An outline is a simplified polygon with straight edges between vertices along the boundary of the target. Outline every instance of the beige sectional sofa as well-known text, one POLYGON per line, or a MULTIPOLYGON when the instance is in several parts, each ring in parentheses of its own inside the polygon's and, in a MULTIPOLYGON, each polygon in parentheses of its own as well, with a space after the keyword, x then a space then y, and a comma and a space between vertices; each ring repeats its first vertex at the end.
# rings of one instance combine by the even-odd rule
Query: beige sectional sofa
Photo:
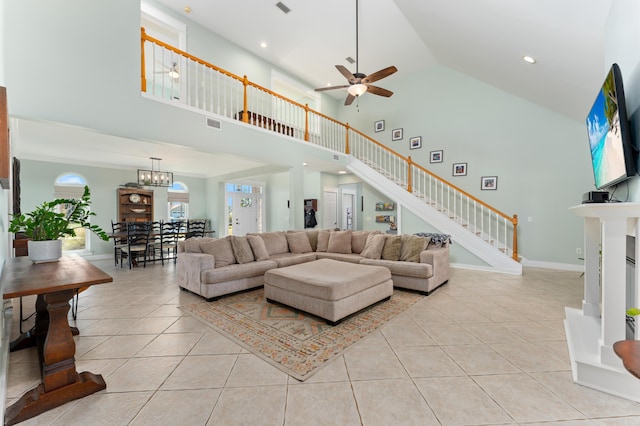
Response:
POLYGON ((369 265, 383 266, 389 269, 395 287, 405 288, 427 294, 449 280, 449 238, 432 238, 425 236, 384 234, 377 231, 346 231, 309 230, 305 231, 281 231, 247 235, 242 237, 232 236, 218 239, 210 238, 193 238, 179 242, 177 264, 178 283, 180 287, 202 296, 210 301, 227 294, 264 285, 263 275, 266 271, 320 259, 329 259, 369 265))

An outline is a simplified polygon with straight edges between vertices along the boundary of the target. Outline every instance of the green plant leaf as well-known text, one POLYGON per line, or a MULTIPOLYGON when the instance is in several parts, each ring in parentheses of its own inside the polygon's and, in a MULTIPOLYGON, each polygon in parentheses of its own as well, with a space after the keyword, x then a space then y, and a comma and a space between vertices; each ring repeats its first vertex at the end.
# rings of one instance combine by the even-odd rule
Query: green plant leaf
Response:
POLYGON ((631 316, 640 315, 640 308, 631 308, 626 311, 627 316, 628 315, 631 316))

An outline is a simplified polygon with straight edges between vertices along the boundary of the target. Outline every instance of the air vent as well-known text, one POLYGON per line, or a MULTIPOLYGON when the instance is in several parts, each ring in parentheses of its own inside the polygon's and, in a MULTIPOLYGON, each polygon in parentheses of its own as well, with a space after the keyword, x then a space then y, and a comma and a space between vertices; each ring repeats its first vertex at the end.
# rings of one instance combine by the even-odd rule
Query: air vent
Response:
POLYGON ((291 11, 290 10, 286 5, 281 2, 278 2, 276 5, 283 13, 287 14, 291 11))
POLYGON ((355 63, 355 60, 353 58, 349 57, 347 57, 346 60, 348 62, 351 64, 355 63))
POLYGON ((221 130, 221 121, 211 118, 206 118, 206 123, 207 127, 215 128, 216 129, 221 130))
POLYGON ((339 155, 334 154, 333 156, 333 160, 335 161, 339 161, 340 159, 339 155))

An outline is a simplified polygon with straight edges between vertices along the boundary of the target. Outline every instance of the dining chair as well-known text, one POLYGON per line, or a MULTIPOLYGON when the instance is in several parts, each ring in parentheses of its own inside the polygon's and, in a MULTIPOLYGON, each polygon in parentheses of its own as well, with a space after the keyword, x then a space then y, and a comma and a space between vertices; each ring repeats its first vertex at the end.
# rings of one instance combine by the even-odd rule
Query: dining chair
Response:
POLYGON ((156 251, 162 253, 160 249, 161 241, 161 235, 162 221, 154 221, 152 222, 148 222, 150 226, 149 243, 149 256, 153 258, 149 260, 156 261, 156 251))
POLYGON ((202 220, 187 220, 187 233, 186 238, 197 237, 204 237, 204 233, 206 226, 206 221, 202 220))
POLYGON ((114 263, 117 267, 119 253, 122 247, 126 246, 126 222, 115 222, 111 219, 112 234, 123 234, 123 237, 113 237, 114 245, 114 263))
POLYGON ((174 263, 176 263, 177 255, 177 245, 181 224, 180 222, 162 222, 160 230, 160 240, 159 245, 161 261, 163 266, 165 259, 169 260, 173 259, 174 263))
POLYGON ((120 264, 123 265, 123 257, 126 253, 128 261, 129 269, 131 269, 134 255, 137 261, 139 255, 143 255, 143 264, 145 268, 149 250, 149 237, 151 226, 150 222, 132 222, 127 224, 127 245, 121 248, 120 264))

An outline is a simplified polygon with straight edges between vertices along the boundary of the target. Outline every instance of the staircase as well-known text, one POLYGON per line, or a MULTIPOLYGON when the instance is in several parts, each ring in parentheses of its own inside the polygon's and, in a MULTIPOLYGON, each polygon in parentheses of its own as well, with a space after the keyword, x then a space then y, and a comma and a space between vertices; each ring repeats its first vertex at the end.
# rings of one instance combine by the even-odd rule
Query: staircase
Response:
POLYGON ((490 206, 447 181, 431 173, 425 168, 349 126, 249 81, 247 77, 240 77, 147 35, 141 29, 142 57, 141 91, 153 97, 164 98, 169 92, 175 102, 249 124, 254 125, 328 149, 348 156, 348 167, 351 172, 441 232, 451 235, 453 241, 487 264, 487 268, 505 273, 523 274, 517 251, 517 215, 509 216, 490 206), (159 78, 158 65, 154 58, 161 57, 179 65, 183 71, 177 85, 173 79, 159 78))

